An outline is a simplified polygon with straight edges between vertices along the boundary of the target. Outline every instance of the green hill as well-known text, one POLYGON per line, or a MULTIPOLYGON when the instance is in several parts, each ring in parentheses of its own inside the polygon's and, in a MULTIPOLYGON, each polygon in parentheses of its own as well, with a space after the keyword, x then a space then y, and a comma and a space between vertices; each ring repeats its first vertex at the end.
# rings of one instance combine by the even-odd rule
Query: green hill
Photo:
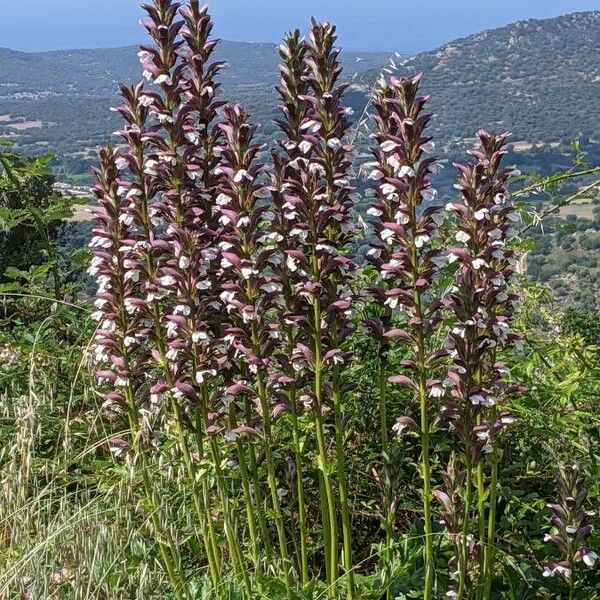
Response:
MULTIPOLYGON (((600 163, 600 12, 586 12, 545 20, 528 20, 454 41, 442 47, 402 61, 397 67, 400 74, 424 73, 424 90, 431 94, 431 106, 436 115, 433 126, 439 149, 455 159, 470 145, 473 134, 481 127, 497 130, 509 129, 514 133, 511 160, 525 170, 549 171, 564 168, 570 164, 569 144, 578 138, 592 160, 600 163)), ((46 146, 58 156, 60 179, 85 179, 94 147, 104 142, 119 121, 107 108, 116 102, 117 82, 135 82, 140 76, 135 47, 111 49, 62 51, 41 53, 20 53, 0 48, 0 136, 10 136, 27 152, 42 152, 46 146)), ((277 78, 277 53, 275 44, 225 42, 220 46, 218 58, 227 60, 230 66, 223 74, 225 96, 246 104, 255 119, 263 123, 262 135, 266 140, 273 132, 272 120, 277 111, 273 87, 277 78)), ((359 115, 362 111, 370 88, 387 59, 386 53, 362 53, 344 52, 345 75, 354 82, 347 99, 359 115)))
MULTIPOLYGON (((420 54, 401 63, 398 70, 402 74, 424 73, 424 91, 431 95, 431 107, 436 116, 433 123, 434 136, 449 152, 454 153, 470 145, 472 136, 479 128, 513 131, 515 158, 523 167, 541 167, 546 171, 562 161, 561 156, 573 139, 580 138, 584 147, 600 159, 600 12, 583 12, 546 20, 528 20, 454 41, 438 49, 420 54)), ((374 70, 359 76, 356 89, 365 93, 377 74, 374 70)))
MULTIPOLYGON (((26 53, 0 48, 0 137, 10 137, 24 151, 30 153, 41 152, 47 148, 57 156, 59 177, 63 179, 79 175, 86 179, 95 146, 105 143, 110 133, 119 126, 119 119, 108 108, 118 102, 116 91, 119 82, 133 83, 141 77, 141 71, 137 56, 137 47, 26 53)), ((278 52, 275 44, 222 41, 216 54, 216 59, 228 61, 222 76, 226 97, 245 103, 260 122, 269 121, 275 114, 272 89, 277 81, 278 52)), ((375 52, 344 52, 343 62, 347 75, 382 68, 390 54, 375 52)), ((264 136, 273 130, 266 126, 264 136)))

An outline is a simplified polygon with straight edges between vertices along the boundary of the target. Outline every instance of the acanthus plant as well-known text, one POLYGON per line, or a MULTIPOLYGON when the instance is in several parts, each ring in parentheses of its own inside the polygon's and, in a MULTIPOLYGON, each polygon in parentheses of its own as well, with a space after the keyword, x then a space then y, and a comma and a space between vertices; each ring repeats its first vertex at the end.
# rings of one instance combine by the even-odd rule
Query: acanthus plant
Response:
POLYGON ((298 300, 294 306, 295 315, 287 315, 287 321, 297 326, 305 323, 294 340, 292 363, 307 385, 304 391, 305 403, 310 406, 314 427, 323 497, 322 510, 326 572, 330 595, 335 593, 335 583, 338 579, 338 505, 340 514, 343 543, 343 560, 348 597, 354 597, 354 580, 349 500, 344 459, 345 433, 342 410, 342 371, 349 358, 342 346, 350 330, 349 318, 353 300, 349 285, 356 266, 344 253, 356 230, 351 215, 355 191, 349 182, 351 146, 345 141, 351 125, 349 118, 350 109, 342 105, 341 98, 346 86, 338 82, 341 72, 338 60, 339 49, 335 48, 336 35, 334 26, 313 22, 306 49, 297 48, 296 52, 307 53, 303 59, 304 73, 295 64, 296 74, 288 68, 286 85, 305 92, 297 95, 298 106, 291 106, 284 95, 284 113, 288 119, 282 130, 290 137, 281 146, 289 152, 287 164, 280 164, 279 208, 281 212, 278 222, 289 221, 287 228, 294 241, 294 248, 283 247, 287 285, 298 300), (333 414, 334 462, 329 458, 327 418, 333 414), (339 495, 334 490, 334 468, 336 473, 339 495), (290 120, 293 110, 299 111, 295 121, 290 120))
POLYGON ((458 598, 464 598, 473 584, 468 577, 473 561, 479 561, 478 592, 484 598, 490 597, 493 574, 497 499, 501 448, 498 438, 500 432, 515 419, 507 409, 507 399, 511 394, 524 391, 522 387, 505 383, 508 367, 498 359, 498 353, 507 345, 520 345, 520 336, 509 329, 519 298, 518 294, 509 288, 518 266, 515 251, 509 244, 514 235, 519 215, 508 200, 507 182, 513 171, 500 168, 509 134, 495 135, 480 130, 478 137, 480 146, 470 151, 473 161, 466 165, 455 165, 460 174, 456 186, 463 201, 447 204, 446 209, 457 216, 455 240, 459 245, 448 249, 448 261, 457 265, 453 287, 444 303, 454 314, 454 324, 446 343, 451 362, 446 383, 451 389, 452 398, 441 408, 440 419, 449 423, 463 445, 463 467, 466 473, 462 531, 462 546, 457 558, 458 584, 449 591, 458 598), (474 509, 473 495, 475 488, 477 493, 478 543, 471 543, 471 517, 474 509), (489 462, 491 473, 487 487, 485 468, 489 462), (485 501, 488 497, 487 524, 485 501))
POLYGON ((221 175, 217 211, 220 225, 220 265, 222 272, 221 292, 220 297, 228 317, 224 319, 223 338, 231 348, 234 358, 242 367, 234 376, 226 393, 232 396, 249 395, 255 403, 254 410, 258 417, 253 428, 249 422, 239 428, 234 421, 232 435, 261 435, 265 457, 267 479, 288 595, 292 592, 291 566, 280 495, 282 490, 278 483, 274 454, 275 442, 273 431, 274 422, 288 409, 285 402, 274 403, 276 383, 270 379, 270 363, 274 348, 281 336, 270 319, 274 305, 280 296, 282 286, 278 278, 268 272, 275 249, 266 245, 269 241, 265 231, 268 217, 268 206, 260 200, 270 195, 269 188, 265 187, 265 165, 256 160, 261 147, 252 142, 257 126, 250 124, 244 110, 237 105, 225 109, 225 122, 219 125, 224 133, 224 143, 221 149, 222 159, 217 171, 221 175))
MULTIPOLYGON (((442 249, 433 246, 434 236, 444 217, 442 207, 423 207, 424 202, 430 203, 437 196, 431 182, 431 174, 437 167, 436 159, 430 155, 432 143, 425 130, 431 118, 424 110, 428 98, 419 95, 420 76, 409 78, 392 77, 379 81, 371 102, 376 112, 372 116, 376 126, 373 136, 377 143, 373 151, 376 161, 369 164, 369 178, 376 183, 373 192, 375 200, 368 211, 377 238, 368 252, 368 259, 379 270, 382 285, 372 291, 379 304, 390 309, 387 318, 380 325, 380 339, 405 345, 408 356, 401 364, 407 374, 390 375, 387 381, 409 387, 418 406, 419 424, 409 416, 400 417, 393 429, 399 432, 408 427, 417 431, 421 438, 421 467, 424 528, 425 570, 424 598, 432 598, 434 583, 434 556, 431 501, 432 489, 430 429, 433 412, 431 406, 443 393, 439 380, 431 376, 438 372, 445 354, 434 342, 441 320, 440 313, 441 303, 436 294, 431 292, 440 267, 444 262, 442 249), (383 332, 383 323, 392 326, 383 332), (399 317, 406 322, 399 325, 397 321, 399 317)), ((385 402, 385 381, 381 380, 380 398, 385 402)), ((384 360, 380 368, 388 373, 384 360)), ((386 518, 391 524, 393 515, 386 518)))
POLYGON ((577 580, 576 575, 577 565, 581 563, 588 567, 594 567, 598 559, 597 553, 589 547, 589 539, 593 530, 592 520, 597 513, 585 507, 588 492, 585 486, 580 462, 567 467, 560 467, 560 471, 556 481, 556 489, 557 495, 555 501, 547 505, 550 512, 553 532, 545 535, 544 540, 557 548, 562 553, 562 560, 550 560, 545 564, 543 577, 562 577, 568 584, 568 599, 573 600, 576 595, 577 580))
POLYGON ((130 444, 114 439, 117 448, 132 447, 134 460, 139 458, 141 475, 152 524, 159 542, 161 557, 173 591, 177 598, 184 599, 185 584, 181 571, 181 561, 170 528, 162 522, 157 512, 159 502, 150 478, 150 458, 146 448, 152 433, 142 411, 144 406, 148 406, 151 392, 148 388, 145 365, 149 358, 146 343, 149 337, 149 322, 140 314, 139 287, 139 271, 134 249, 136 235, 127 211, 129 205, 119 180, 118 152, 110 148, 100 152, 100 166, 96 173, 97 183, 93 190, 101 208, 94 210, 97 222, 90 245, 94 252, 89 273, 97 278, 98 287, 95 304, 97 310, 94 317, 101 323, 96 333, 94 350, 98 381, 102 386, 109 382, 110 388, 104 395, 103 408, 113 415, 126 412, 133 439, 130 444))
MULTIPOLYGON (((99 282, 96 349, 107 411, 126 414, 132 431, 131 454, 139 460, 146 499, 173 594, 182 600, 192 593, 182 574, 184 556, 165 520, 157 517, 161 503, 150 475, 155 457, 163 450, 153 433, 167 433, 169 450, 189 481, 190 520, 205 552, 196 561, 207 567, 215 594, 231 574, 244 597, 255 597, 269 576, 280 578, 289 597, 325 572, 328 596, 337 597, 337 583, 344 580, 348 598, 356 597, 355 569, 350 496, 345 456, 350 436, 344 394, 356 301, 353 289, 357 266, 348 254, 358 235, 353 210, 358 194, 350 182, 352 160, 350 109, 344 106, 335 27, 313 21, 308 39, 291 32, 280 48, 280 138, 272 156, 274 170, 265 162, 246 111, 219 100, 219 62, 213 61, 212 21, 195 0, 184 9, 173 0, 154 0, 144 24, 155 44, 139 53, 147 83, 122 88, 123 146, 102 152, 96 194, 100 202, 92 268, 99 282)), ((379 273, 379 286, 370 291, 380 318, 369 323, 380 345, 379 407, 383 465, 388 469, 392 431, 414 430, 420 438, 425 561, 424 598, 434 597, 434 496, 442 503, 441 517, 457 553, 451 567, 458 570, 458 584, 449 593, 469 597, 479 571, 478 595, 489 599, 494 566, 495 514, 502 449, 499 432, 514 419, 503 406, 516 387, 505 383, 507 368, 496 355, 519 337, 508 330, 519 297, 508 290, 517 260, 509 244, 516 213, 505 198, 509 171, 499 169, 507 137, 479 133, 482 149, 473 151, 474 163, 459 168, 462 200, 446 208, 456 214, 456 247, 447 248, 440 227, 446 215, 436 206, 432 175, 439 166, 427 128, 430 120, 418 77, 381 79, 373 93, 375 161, 369 165, 375 199, 368 212, 376 237, 367 256, 379 273), (433 446, 431 431, 445 421, 461 442, 442 477, 446 490, 435 489, 431 464, 447 451, 433 446), (408 389, 417 416, 399 416, 392 428, 388 387, 397 384, 408 389), (388 350, 402 350, 401 374, 388 350), (455 284, 446 296, 440 288, 453 275, 455 284), (472 559, 481 554, 478 572, 472 559)), ((384 499, 385 560, 395 561, 395 493, 388 481, 384 499)), ((389 598, 394 594, 392 581, 383 581, 389 598)))
MULTIPOLYGON (((138 296, 129 300, 126 306, 130 312, 138 313, 145 324, 148 363, 145 373, 149 388, 144 396, 154 408, 170 399, 179 444, 189 480, 197 482, 196 465, 190 449, 186 424, 191 422, 200 458, 205 454, 203 436, 210 431, 209 389, 202 382, 216 372, 212 340, 210 310, 219 307, 214 298, 214 262, 217 257, 211 211, 217 193, 213 170, 218 159, 213 149, 221 133, 214 122, 222 102, 215 97, 219 86, 213 80, 221 64, 209 61, 216 42, 208 40, 213 26, 206 9, 193 0, 182 14, 183 20, 176 20, 180 4, 167 0, 158 0, 144 7, 149 16, 143 23, 157 47, 143 47, 139 55, 145 77, 153 88, 142 85, 121 89, 125 103, 116 109, 127 123, 119 134, 127 144, 119 151, 117 164, 129 174, 119 180, 119 190, 126 200, 119 219, 133 226, 134 234, 128 242, 132 252, 128 275, 138 283, 138 296)), ((213 583, 220 582, 219 550, 213 523, 208 510, 208 488, 204 479, 199 490, 194 489, 193 496, 213 583)), ((249 582, 229 511, 226 487, 222 474, 217 473, 227 539, 236 571, 248 590, 249 582)), ((210 444, 213 455, 217 452, 216 444, 210 444)), ((213 460, 216 470, 221 460, 213 460)))
POLYGON ((294 495, 297 506, 299 537, 299 568, 302 585, 307 585, 309 581, 307 492, 304 480, 303 452, 305 448, 302 424, 303 400, 310 398, 302 394, 303 384, 302 377, 294 367, 291 358, 297 343, 303 339, 302 333, 307 323, 308 308, 299 298, 295 292, 293 283, 295 262, 288 260, 288 251, 296 248, 298 241, 307 240, 308 231, 306 227, 297 223, 297 214, 288 200, 286 177, 295 176, 298 161, 303 159, 305 145, 301 145, 304 133, 303 126, 310 106, 302 97, 308 93, 305 58, 308 50, 306 41, 296 29, 285 36, 279 50, 281 62, 279 66, 280 82, 276 89, 279 96, 281 117, 275 121, 285 137, 278 141, 279 148, 273 151, 272 195, 273 213, 267 237, 270 243, 276 245, 279 251, 275 257, 273 269, 278 276, 281 287, 281 303, 278 309, 278 318, 282 343, 280 350, 275 352, 273 366, 277 367, 272 373, 288 406, 292 432, 293 472, 295 479, 294 495))

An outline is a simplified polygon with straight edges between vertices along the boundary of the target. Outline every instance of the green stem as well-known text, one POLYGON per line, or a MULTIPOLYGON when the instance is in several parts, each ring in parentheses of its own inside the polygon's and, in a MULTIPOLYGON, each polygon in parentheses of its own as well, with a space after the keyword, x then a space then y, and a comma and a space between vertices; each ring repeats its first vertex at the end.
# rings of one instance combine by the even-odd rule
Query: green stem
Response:
POLYGON ((320 298, 314 297, 314 325, 315 339, 314 354, 315 370, 314 389, 316 402, 314 423, 321 471, 323 476, 323 484, 327 509, 327 516, 323 515, 323 522, 328 521, 328 526, 329 539, 326 539, 325 547, 329 549, 328 595, 333 598, 335 594, 335 584, 338 578, 338 545, 337 522, 335 503, 329 472, 329 462, 326 449, 322 411, 322 343, 320 298))
MULTIPOLYGON (((272 451, 273 440, 272 436, 270 408, 268 404, 265 384, 263 378, 263 374, 259 371, 256 378, 259 398, 262 413, 265 444, 264 443, 265 455, 265 460, 267 467, 267 474, 274 513, 279 545, 280 553, 284 569, 286 585, 286 592, 288 599, 292 598, 293 581, 291 575, 291 565, 288 553, 283 518, 278 490, 272 451)), ((258 346, 258 334, 254 322, 252 335, 255 348, 258 346)))
MULTIPOLYGON (((425 545, 425 567, 424 600, 431 600, 433 593, 435 570, 435 559, 433 546, 431 504, 432 497, 431 480, 430 449, 429 408, 427 385, 427 373, 425 341, 422 326, 417 325, 417 351, 416 362, 418 370, 418 384, 417 389, 419 401, 422 450, 421 457, 421 472, 423 483, 423 502, 425 545)), ((417 282, 420 276, 419 269, 419 259, 417 249, 413 242, 412 248, 413 280, 413 297, 415 308, 415 316, 421 323, 425 322, 421 298, 421 294, 417 288, 417 282)), ((413 203, 411 211, 411 223, 417 223, 416 207, 413 203)))
POLYGON ((273 549, 271 544, 271 540, 267 524, 264 507, 265 503, 262 492, 262 488, 258 476, 258 466, 253 446, 249 452, 249 470, 252 481, 252 486, 255 498, 256 509, 261 536, 265 552, 266 564, 272 564, 273 556, 273 549))
MULTIPOLYGON (((381 350, 380 348, 379 371, 379 408, 382 450, 383 480, 383 513, 385 532, 385 548, 384 555, 386 562, 386 568, 391 569, 393 547, 393 531, 392 492, 389 466, 390 464, 390 450, 388 426, 386 394, 387 390, 387 382, 386 365, 381 355, 381 350)), ((393 594, 391 588, 391 582, 388 581, 386 596, 387 600, 392 600, 393 594)))
MULTIPOLYGON (((203 476, 202 481, 202 505, 205 511, 206 517, 206 524, 208 528, 208 542, 207 553, 210 553, 215 566, 215 572, 219 574, 218 581, 220 584, 220 567, 219 552, 214 524, 209 508, 210 504, 208 498, 209 497, 207 478, 203 476)), ((200 461, 205 459, 204 441, 202 433, 203 429, 202 410, 197 404, 194 408, 195 424, 194 433, 200 461)))
MULTIPOLYGON (((253 561, 256 570, 260 572, 258 533, 256 525, 257 519, 254 509, 250 486, 250 478, 248 470, 247 458, 244 445, 238 438, 235 443, 242 482, 242 487, 250 537, 250 541, 252 549, 253 561)), ((238 426, 235 411, 234 403, 232 402, 229 408, 229 417, 231 429, 235 429, 238 426)))
POLYGON ((332 399, 334 410, 335 429, 336 459, 340 497, 342 525, 343 547, 343 559, 346 579, 347 593, 347 597, 351 600, 355 597, 354 569, 352 555, 352 541, 347 484, 344 455, 344 434, 342 422, 341 401, 339 374, 339 368, 334 366, 333 380, 332 399))
POLYGON ((498 485, 498 470, 499 458, 495 449, 492 458, 492 466, 490 488, 489 506, 487 544, 484 550, 484 567, 483 571, 484 583, 483 600, 489 600, 491 596, 495 550, 494 544, 495 542, 497 499, 498 485))
MULTIPOLYGON (((206 495, 199 495, 197 487, 197 470, 192 459, 180 405, 172 397, 172 410, 176 421, 179 446, 181 447, 185 470, 188 480, 192 482, 192 493, 194 506, 200 527, 202 540, 206 554, 212 581, 214 586, 219 586, 221 580, 217 548, 212 525, 205 527, 211 519, 205 502, 206 495)), ((174 387, 173 377, 168 367, 162 333, 161 319, 158 306, 153 306, 153 314, 158 350, 164 367, 165 378, 170 388, 174 387)), ((198 450, 202 455, 202 446, 198 446, 198 450)))
POLYGON ((148 459, 144 448, 140 441, 140 430, 133 391, 128 386, 125 393, 128 405, 128 419, 133 438, 133 444, 134 456, 138 456, 141 460, 141 470, 143 486, 152 524, 157 537, 157 541, 163 564, 167 573, 172 591, 177 600, 183 600, 188 598, 187 587, 184 579, 177 565, 180 563, 176 546, 169 532, 163 529, 158 514, 158 505, 148 471, 148 459))
POLYGON ((432 494, 431 485, 430 450, 429 418, 427 397, 426 382, 424 370, 422 370, 419 385, 420 412, 422 449, 423 508, 424 512, 425 554, 425 577, 424 600, 431 600, 433 592, 434 576, 434 558, 431 509, 431 498, 432 494))
MULTIPOLYGON (((574 574, 572 571, 571 574, 569 578, 569 600, 574 600, 575 598, 575 579, 574 574)), ((571 564, 573 564, 572 561, 571 564)))
POLYGON ((463 521, 460 541, 459 546, 459 584, 457 600, 462 600, 465 596, 467 584, 467 576, 469 549, 468 548, 468 539, 470 527, 473 497, 472 466, 470 452, 470 448, 467 448, 465 454, 465 468, 466 472, 465 487, 466 494, 465 499, 463 521))
MULTIPOLYGON (((242 584, 247 594, 248 598, 252 598, 252 590, 249 577, 248 572, 244 564, 243 553, 234 528, 230 513, 230 502, 221 465, 222 459, 215 435, 209 435, 209 446, 216 477, 218 489, 222 505, 225 534, 227 539, 235 574, 242 584)), ((208 431, 209 424, 208 417, 208 390, 206 384, 202 385, 202 401, 204 430, 208 431)))
MULTIPOLYGON (((185 430, 183 426, 183 421, 180 408, 175 406, 175 412, 177 420, 179 439, 181 447, 188 479, 192 481, 192 493, 194 506, 201 530, 201 535, 207 557, 212 583, 216 590, 220 584, 220 571, 218 557, 216 553, 216 544, 214 540, 214 528, 207 525, 211 518, 205 503, 206 497, 204 494, 200 494, 197 485, 197 471, 191 456, 185 430)), ((172 404, 176 405, 175 400, 172 404)))
POLYGON ((324 557, 325 561, 326 580, 328 584, 328 587, 332 587, 334 579, 331 573, 331 529, 329 520, 329 516, 327 498, 325 487, 323 472, 320 469, 318 473, 319 493, 320 507, 322 518, 323 542, 324 557))
POLYGON ((293 384, 289 396, 291 409, 293 445, 296 474, 296 489, 298 505, 300 536, 300 559, 301 581, 303 587, 309 583, 306 515, 305 497, 302 466, 302 447, 300 439, 300 433, 298 420, 296 390, 295 384, 293 384))

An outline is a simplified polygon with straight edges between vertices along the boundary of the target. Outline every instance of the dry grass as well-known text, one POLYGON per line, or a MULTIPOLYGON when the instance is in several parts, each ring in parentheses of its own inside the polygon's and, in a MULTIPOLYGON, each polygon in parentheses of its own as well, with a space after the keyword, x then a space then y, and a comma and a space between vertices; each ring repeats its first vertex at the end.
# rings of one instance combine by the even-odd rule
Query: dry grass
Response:
POLYGON ((140 518, 135 490, 128 476, 133 473, 110 459, 100 472, 86 472, 78 466, 92 459, 102 443, 88 440, 81 450, 81 440, 70 432, 76 426, 81 431, 81 419, 89 419, 91 424, 99 422, 93 411, 69 416, 56 440, 48 440, 47 419, 57 408, 46 381, 33 381, 33 371, 30 394, 16 396, 5 392, 0 398, 2 447, 0 457, 0 600, 64 599, 75 600, 157 599, 165 597, 162 571, 156 564, 153 538, 144 519, 140 518), (55 442, 55 447, 48 453, 48 443, 55 442))

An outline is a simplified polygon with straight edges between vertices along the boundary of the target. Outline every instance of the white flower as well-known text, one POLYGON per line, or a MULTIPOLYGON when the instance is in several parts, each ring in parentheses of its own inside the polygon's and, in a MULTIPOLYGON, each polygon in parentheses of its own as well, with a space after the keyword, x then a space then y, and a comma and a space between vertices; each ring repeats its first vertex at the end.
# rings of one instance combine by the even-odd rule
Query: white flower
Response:
POLYGON ((198 343, 200 341, 205 341, 209 339, 209 337, 207 333, 202 331, 197 331, 192 333, 192 340, 194 343, 198 343))
POLYGON ((415 173, 412 167, 405 165, 399 169, 398 174, 397 172, 398 177, 402 177, 406 176, 410 177, 414 177, 415 173))
POLYGON ((194 131, 190 131, 190 132, 185 133, 185 139, 190 142, 190 143, 195 145, 199 145, 200 139, 200 135, 199 133, 194 131))
POLYGON ((186 255, 181 255, 178 261, 178 265, 180 269, 187 269, 190 265, 191 262, 189 257, 185 256, 186 255))
MULTIPOLYGON (((290 230, 289 234, 294 237, 298 237, 302 242, 306 242, 308 235, 308 230, 307 230, 300 228, 295 227, 290 230)), ((282 239, 278 240, 276 241, 282 241, 280 240, 282 239)))
POLYGON ((422 234, 415 237, 414 242, 416 247, 419 248, 424 247, 422 246, 430 240, 429 236, 424 234, 422 234))
POLYGON ((131 225, 132 224, 134 220, 133 216, 129 213, 121 213, 119 216, 119 222, 127 226, 131 225))
POLYGON ((384 174, 381 170, 377 169, 373 169, 370 173, 368 177, 368 179, 377 180, 381 180, 384 176, 384 174))
POLYGON ((594 566, 598 558, 598 555, 593 551, 591 550, 589 551, 583 555, 582 559, 584 563, 585 564, 590 567, 594 566))
POLYGON ((475 219, 480 221, 484 219, 488 218, 489 212, 488 208, 484 208, 477 211, 473 215, 475 219))
POLYGON ((400 210, 399 210, 395 213, 394 218, 397 224, 405 225, 408 224, 410 220, 409 216, 407 214, 400 210))
POLYGON ((233 180, 236 184, 237 183, 241 182, 247 175, 247 171, 244 169, 239 169, 234 176, 233 180))
POLYGON ((389 229, 385 228, 381 231, 380 236, 382 240, 382 241, 386 242, 391 245, 393 241, 394 232, 389 229))
POLYGON ((127 270, 124 277, 125 281, 131 281, 135 283, 139 282, 140 275, 140 271, 136 269, 131 269, 133 270, 127 270))
POLYGON ((171 275, 168 275, 161 277, 160 280, 161 285, 166 286, 175 285, 176 281, 171 275))
POLYGON ((262 290, 268 293, 280 292, 283 288, 282 284, 277 283, 273 282, 270 282, 263 284, 260 286, 262 290))
POLYGON ((300 151, 304 154, 306 154, 311 150, 312 146, 312 145, 309 141, 305 140, 302 140, 304 141, 300 142, 299 147, 300 151))
POLYGON ((137 54, 139 58, 141 64, 151 62, 153 58, 153 54, 149 52, 144 50, 140 50, 137 54))
POLYGON ((257 316, 253 309, 249 309, 251 310, 244 310, 242 313, 242 318, 244 323, 247 323, 252 321, 256 319, 258 317, 257 316))
POLYGON ((459 242, 465 243, 469 241, 471 238, 469 234, 461 230, 462 231, 457 232, 455 239, 459 242))
POLYGON ((330 254, 335 255, 336 251, 334 247, 328 244, 320 243, 315 245, 315 249, 317 250, 321 250, 330 254))
POLYGON ((491 407, 495 404, 495 400, 493 397, 481 394, 474 394, 469 397, 469 399, 473 405, 479 405, 487 407, 491 407))
POLYGON ((399 298, 396 296, 388 296, 384 302, 384 305, 386 305, 390 307, 390 309, 393 309, 397 307, 399 302, 399 298))
POLYGON ((385 152, 390 152, 396 149, 400 145, 395 142, 391 140, 387 140, 380 144, 380 146, 381 150, 385 152))
POLYGON ((206 380, 207 376, 216 376, 216 370, 214 369, 210 369, 206 370, 202 370, 197 372, 196 375, 196 381, 200 384, 201 384, 206 380))
POLYGON ((444 388, 438 385, 434 385, 436 386, 431 387, 428 392, 429 397, 439 398, 443 396, 444 394, 444 388))
POLYGON ((189 306, 184 304, 180 304, 175 306, 173 313, 175 315, 182 314, 180 315, 188 316, 191 314, 191 310, 189 306))
POLYGON ((287 256, 286 263, 286 265, 290 271, 294 272, 298 269, 298 265, 297 261, 294 257, 290 256, 287 256))
POLYGON ((153 82, 159 85, 164 83, 168 85, 172 85, 172 80, 170 76, 167 74, 160 74, 153 82))
POLYGON ((424 202, 433 202, 437 196, 437 191, 434 187, 429 187, 424 190, 421 193, 422 198, 424 202))
POLYGON ((381 216, 383 213, 381 210, 375 207, 371 207, 367 210, 367 214, 377 217, 381 216))
POLYGON ((89 244, 89 247, 110 248, 113 244, 111 239, 106 237, 100 236, 93 236, 89 244))
POLYGON ((396 190, 395 186, 389 183, 385 183, 380 186, 380 188, 381 192, 387 197, 392 194, 393 194, 397 191, 396 190))
POLYGON ((481 258, 477 258, 472 261, 472 265, 475 270, 479 270, 480 268, 484 266, 488 266, 487 262, 481 258))

